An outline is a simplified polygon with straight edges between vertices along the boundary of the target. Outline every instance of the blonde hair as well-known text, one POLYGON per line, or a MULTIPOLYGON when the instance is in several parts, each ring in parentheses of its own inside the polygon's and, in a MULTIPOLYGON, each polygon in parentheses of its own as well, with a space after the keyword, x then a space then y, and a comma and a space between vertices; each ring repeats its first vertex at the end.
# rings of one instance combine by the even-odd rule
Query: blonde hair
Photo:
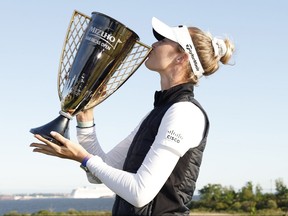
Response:
MULTIPOLYGON (((194 45, 200 61, 202 65, 204 71, 203 75, 208 76, 216 72, 219 68, 219 61, 223 64, 228 64, 229 61, 235 49, 233 44, 228 38, 224 39, 225 44, 227 48, 227 50, 223 57, 218 57, 220 56, 215 55, 214 50, 212 43, 212 39, 213 39, 210 33, 205 33, 199 29, 195 27, 189 27, 188 29, 194 45)), ((198 78, 193 72, 191 73, 192 70, 189 63, 188 65, 189 67, 186 78, 191 82, 194 84, 198 84, 198 78)))

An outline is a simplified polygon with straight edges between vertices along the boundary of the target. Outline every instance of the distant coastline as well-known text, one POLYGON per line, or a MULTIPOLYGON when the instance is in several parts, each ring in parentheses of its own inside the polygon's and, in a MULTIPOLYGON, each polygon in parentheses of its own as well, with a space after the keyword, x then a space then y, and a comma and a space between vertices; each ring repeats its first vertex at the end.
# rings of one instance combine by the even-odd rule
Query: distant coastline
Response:
POLYGON ((41 199, 47 199, 51 198, 52 199, 59 198, 64 199, 62 198, 67 198, 72 199, 70 198, 80 199, 82 198, 85 199, 93 198, 91 199, 100 198, 113 198, 115 195, 112 191, 103 184, 98 184, 97 186, 93 187, 80 187, 72 190, 71 193, 29 193, 9 194, 0 194, 0 200, 20 200, 41 199))

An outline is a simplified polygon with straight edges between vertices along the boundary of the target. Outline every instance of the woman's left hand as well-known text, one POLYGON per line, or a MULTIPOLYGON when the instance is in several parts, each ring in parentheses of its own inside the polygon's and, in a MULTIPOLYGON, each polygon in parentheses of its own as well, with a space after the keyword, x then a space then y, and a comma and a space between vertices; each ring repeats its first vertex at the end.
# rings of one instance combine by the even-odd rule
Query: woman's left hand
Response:
POLYGON ((56 144, 46 139, 40 135, 36 134, 37 135, 33 136, 43 143, 32 143, 31 142, 30 147, 35 147, 32 152, 37 152, 42 153, 48 155, 69 159, 77 161, 81 163, 85 157, 92 157, 81 145, 77 144, 74 143, 64 137, 58 133, 56 132, 51 132, 50 134, 58 141, 63 145, 60 145, 56 144))

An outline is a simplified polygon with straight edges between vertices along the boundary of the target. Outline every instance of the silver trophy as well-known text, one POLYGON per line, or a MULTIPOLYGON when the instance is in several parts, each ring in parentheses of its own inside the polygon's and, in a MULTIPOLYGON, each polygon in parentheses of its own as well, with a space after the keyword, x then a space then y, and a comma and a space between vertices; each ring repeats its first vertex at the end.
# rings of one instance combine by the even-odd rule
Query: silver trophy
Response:
POLYGON ((127 80, 140 66, 145 60, 151 50, 150 47, 140 42, 137 34, 118 21, 102 13, 93 12, 91 17, 83 14, 74 10, 67 32, 60 60, 58 76, 58 92, 61 103, 61 110, 58 117, 52 121, 40 127, 31 129, 30 132, 34 134, 38 134, 55 143, 59 143, 49 133, 54 130, 69 139, 69 122, 78 112, 94 107, 99 104, 107 98, 123 85, 127 80))

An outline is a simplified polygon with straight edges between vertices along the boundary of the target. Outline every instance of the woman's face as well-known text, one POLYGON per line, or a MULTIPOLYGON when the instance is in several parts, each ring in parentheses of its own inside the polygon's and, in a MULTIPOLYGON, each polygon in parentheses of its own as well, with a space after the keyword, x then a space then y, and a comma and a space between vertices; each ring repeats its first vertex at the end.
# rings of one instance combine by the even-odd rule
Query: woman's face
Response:
POLYGON ((158 41, 153 44, 152 45, 152 50, 149 55, 147 60, 146 60, 145 64, 148 69, 162 73, 169 70, 173 65, 179 54, 178 45, 177 43, 165 38, 165 39, 158 41))

